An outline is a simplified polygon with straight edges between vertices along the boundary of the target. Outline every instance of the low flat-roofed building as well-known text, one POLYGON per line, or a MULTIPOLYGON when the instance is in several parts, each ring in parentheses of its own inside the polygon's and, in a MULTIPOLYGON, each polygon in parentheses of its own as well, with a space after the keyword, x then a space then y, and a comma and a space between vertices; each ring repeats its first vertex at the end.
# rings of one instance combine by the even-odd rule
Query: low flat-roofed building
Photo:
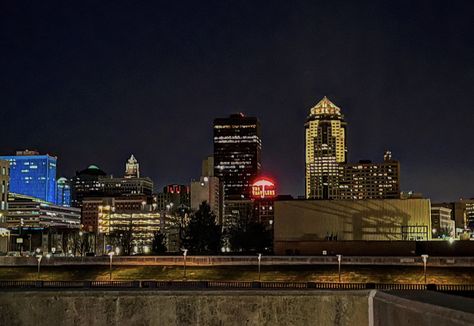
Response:
POLYGON ((284 253, 288 246, 297 247, 297 241, 345 240, 431 240, 431 229, 430 203, 429 199, 411 199, 407 200, 395 199, 385 199, 379 200, 371 199, 369 200, 303 200, 275 201, 274 243, 275 253, 284 253))
POLYGON ((71 207, 58 206, 40 199, 24 195, 9 193, 9 204, 8 211, 6 215, 6 226, 9 228, 25 227, 44 228, 53 227, 59 229, 63 228, 68 229, 80 229, 81 213, 80 209, 71 207))

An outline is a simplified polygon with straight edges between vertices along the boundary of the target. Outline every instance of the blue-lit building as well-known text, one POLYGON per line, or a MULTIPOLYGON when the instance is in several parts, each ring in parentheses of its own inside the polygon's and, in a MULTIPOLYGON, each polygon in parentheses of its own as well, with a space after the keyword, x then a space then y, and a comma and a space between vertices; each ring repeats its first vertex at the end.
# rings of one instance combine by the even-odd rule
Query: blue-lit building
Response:
POLYGON ((30 196, 52 203, 56 203, 56 170, 57 158, 49 155, 39 155, 39 152, 26 150, 24 151, 18 151, 15 156, 0 156, 0 160, 6 160, 10 162, 10 192, 30 196))
POLYGON ((56 201, 56 205, 66 207, 70 207, 71 205, 71 191, 70 182, 67 178, 62 177, 57 180, 56 201))

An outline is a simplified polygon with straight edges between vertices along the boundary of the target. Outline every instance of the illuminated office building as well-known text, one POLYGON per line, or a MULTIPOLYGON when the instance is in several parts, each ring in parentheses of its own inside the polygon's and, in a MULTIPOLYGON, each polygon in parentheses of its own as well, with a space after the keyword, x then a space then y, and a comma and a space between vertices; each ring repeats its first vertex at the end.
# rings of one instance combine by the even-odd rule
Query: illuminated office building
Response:
POLYGON ((153 192, 154 184, 150 178, 146 177, 140 177, 139 164, 132 154, 129 160, 127 159, 125 173, 124 177, 118 177, 109 176, 95 165, 91 165, 86 169, 76 173, 76 175, 72 180, 72 205, 75 207, 81 207, 83 198, 88 197, 115 197, 125 195, 142 195, 151 196, 153 192))
POLYGON ((56 203, 56 170, 57 158, 49 155, 41 155, 35 151, 24 150, 26 151, 17 151, 16 156, 0 156, 0 160, 8 160, 10 163, 10 191, 14 193, 30 196, 43 200, 50 203, 56 203))
POLYGON ((0 160, 0 223, 2 223, 2 217, 7 209, 8 209, 8 204, 9 182, 9 162, 5 160, 0 160))
POLYGON ((71 205, 74 207, 82 207, 82 202, 85 197, 95 197, 104 196, 104 192, 103 185, 100 179, 106 176, 105 172, 95 165, 90 165, 89 167, 83 170, 77 171, 75 176, 71 180, 71 205))
POLYGON ((152 195, 154 186, 153 182, 150 178, 146 177, 138 178, 122 178, 104 177, 99 179, 103 188, 104 194, 108 196, 133 195, 138 195, 142 194, 150 196, 152 195))
POLYGON ((262 145, 260 131, 260 123, 256 117, 247 117, 240 113, 226 118, 218 118, 214 120, 214 174, 224 184, 224 195, 225 199, 249 199, 251 194, 251 183, 259 173, 261 169, 261 153, 262 145))
POLYGON ((340 181, 343 171, 343 166, 347 160, 346 129, 346 123, 340 109, 325 96, 317 105, 310 109, 310 113, 306 121, 305 126, 306 169, 305 170, 305 194, 307 199, 337 199, 339 195, 339 187, 340 181))
POLYGON ((387 151, 384 156, 384 161, 380 163, 374 163, 367 160, 359 161, 359 163, 348 163, 344 165, 342 180, 341 178, 338 199, 395 199, 400 198, 400 165, 398 161, 392 159, 391 152, 387 151))
POLYGON ((56 200, 56 204, 59 206, 70 207, 71 205, 71 189, 69 180, 63 177, 62 177, 57 180, 56 200))

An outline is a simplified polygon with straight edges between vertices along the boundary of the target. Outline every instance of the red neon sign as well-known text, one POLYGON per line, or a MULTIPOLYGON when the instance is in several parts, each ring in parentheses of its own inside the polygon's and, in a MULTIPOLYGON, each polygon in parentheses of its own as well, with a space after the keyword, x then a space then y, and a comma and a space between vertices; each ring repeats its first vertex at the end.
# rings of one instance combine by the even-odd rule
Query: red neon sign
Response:
POLYGON ((263 177, 255 180, 255 181, 252 185, 252 197, 257 198, 271 198, 276 196, 276 189, 275 184, 272 180, 268 178, 263 177))

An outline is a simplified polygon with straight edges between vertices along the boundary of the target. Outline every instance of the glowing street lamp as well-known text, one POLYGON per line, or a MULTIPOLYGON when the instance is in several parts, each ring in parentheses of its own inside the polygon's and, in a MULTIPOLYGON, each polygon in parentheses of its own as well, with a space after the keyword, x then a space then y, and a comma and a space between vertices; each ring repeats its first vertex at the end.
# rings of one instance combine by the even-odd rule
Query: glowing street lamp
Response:
POLYGON ((184 264, 183 275, 184 280, 186 280, 186 260, 188 249, 182 249, 183 253, 183 260, 184 264))
POLYGON ((425 254, 424 254, 422 255, 421 255, 424 267, 424 282, 426 285, 427 281, 427 273, 426 275, 427 262, 429 255, 425 254))
POLYGON ((260 282, 261 278, 261 261, 262 255, 260 252, 257 257, 258 261, 258 279, 260 282))
POLYGON ((38 248, 36 250, 37 256, 36 254, 37 262, 37 278, 39 281, 40 277, 40 267, 41 261, 43 256, 40 254, 41 250, 42 249, 38 248))
POLYGON ((339 254, 337 255, 336 255, 338 262, 338 270, 339 282, 341 282, 341 266, 342 256, 343 255, 339 254))

